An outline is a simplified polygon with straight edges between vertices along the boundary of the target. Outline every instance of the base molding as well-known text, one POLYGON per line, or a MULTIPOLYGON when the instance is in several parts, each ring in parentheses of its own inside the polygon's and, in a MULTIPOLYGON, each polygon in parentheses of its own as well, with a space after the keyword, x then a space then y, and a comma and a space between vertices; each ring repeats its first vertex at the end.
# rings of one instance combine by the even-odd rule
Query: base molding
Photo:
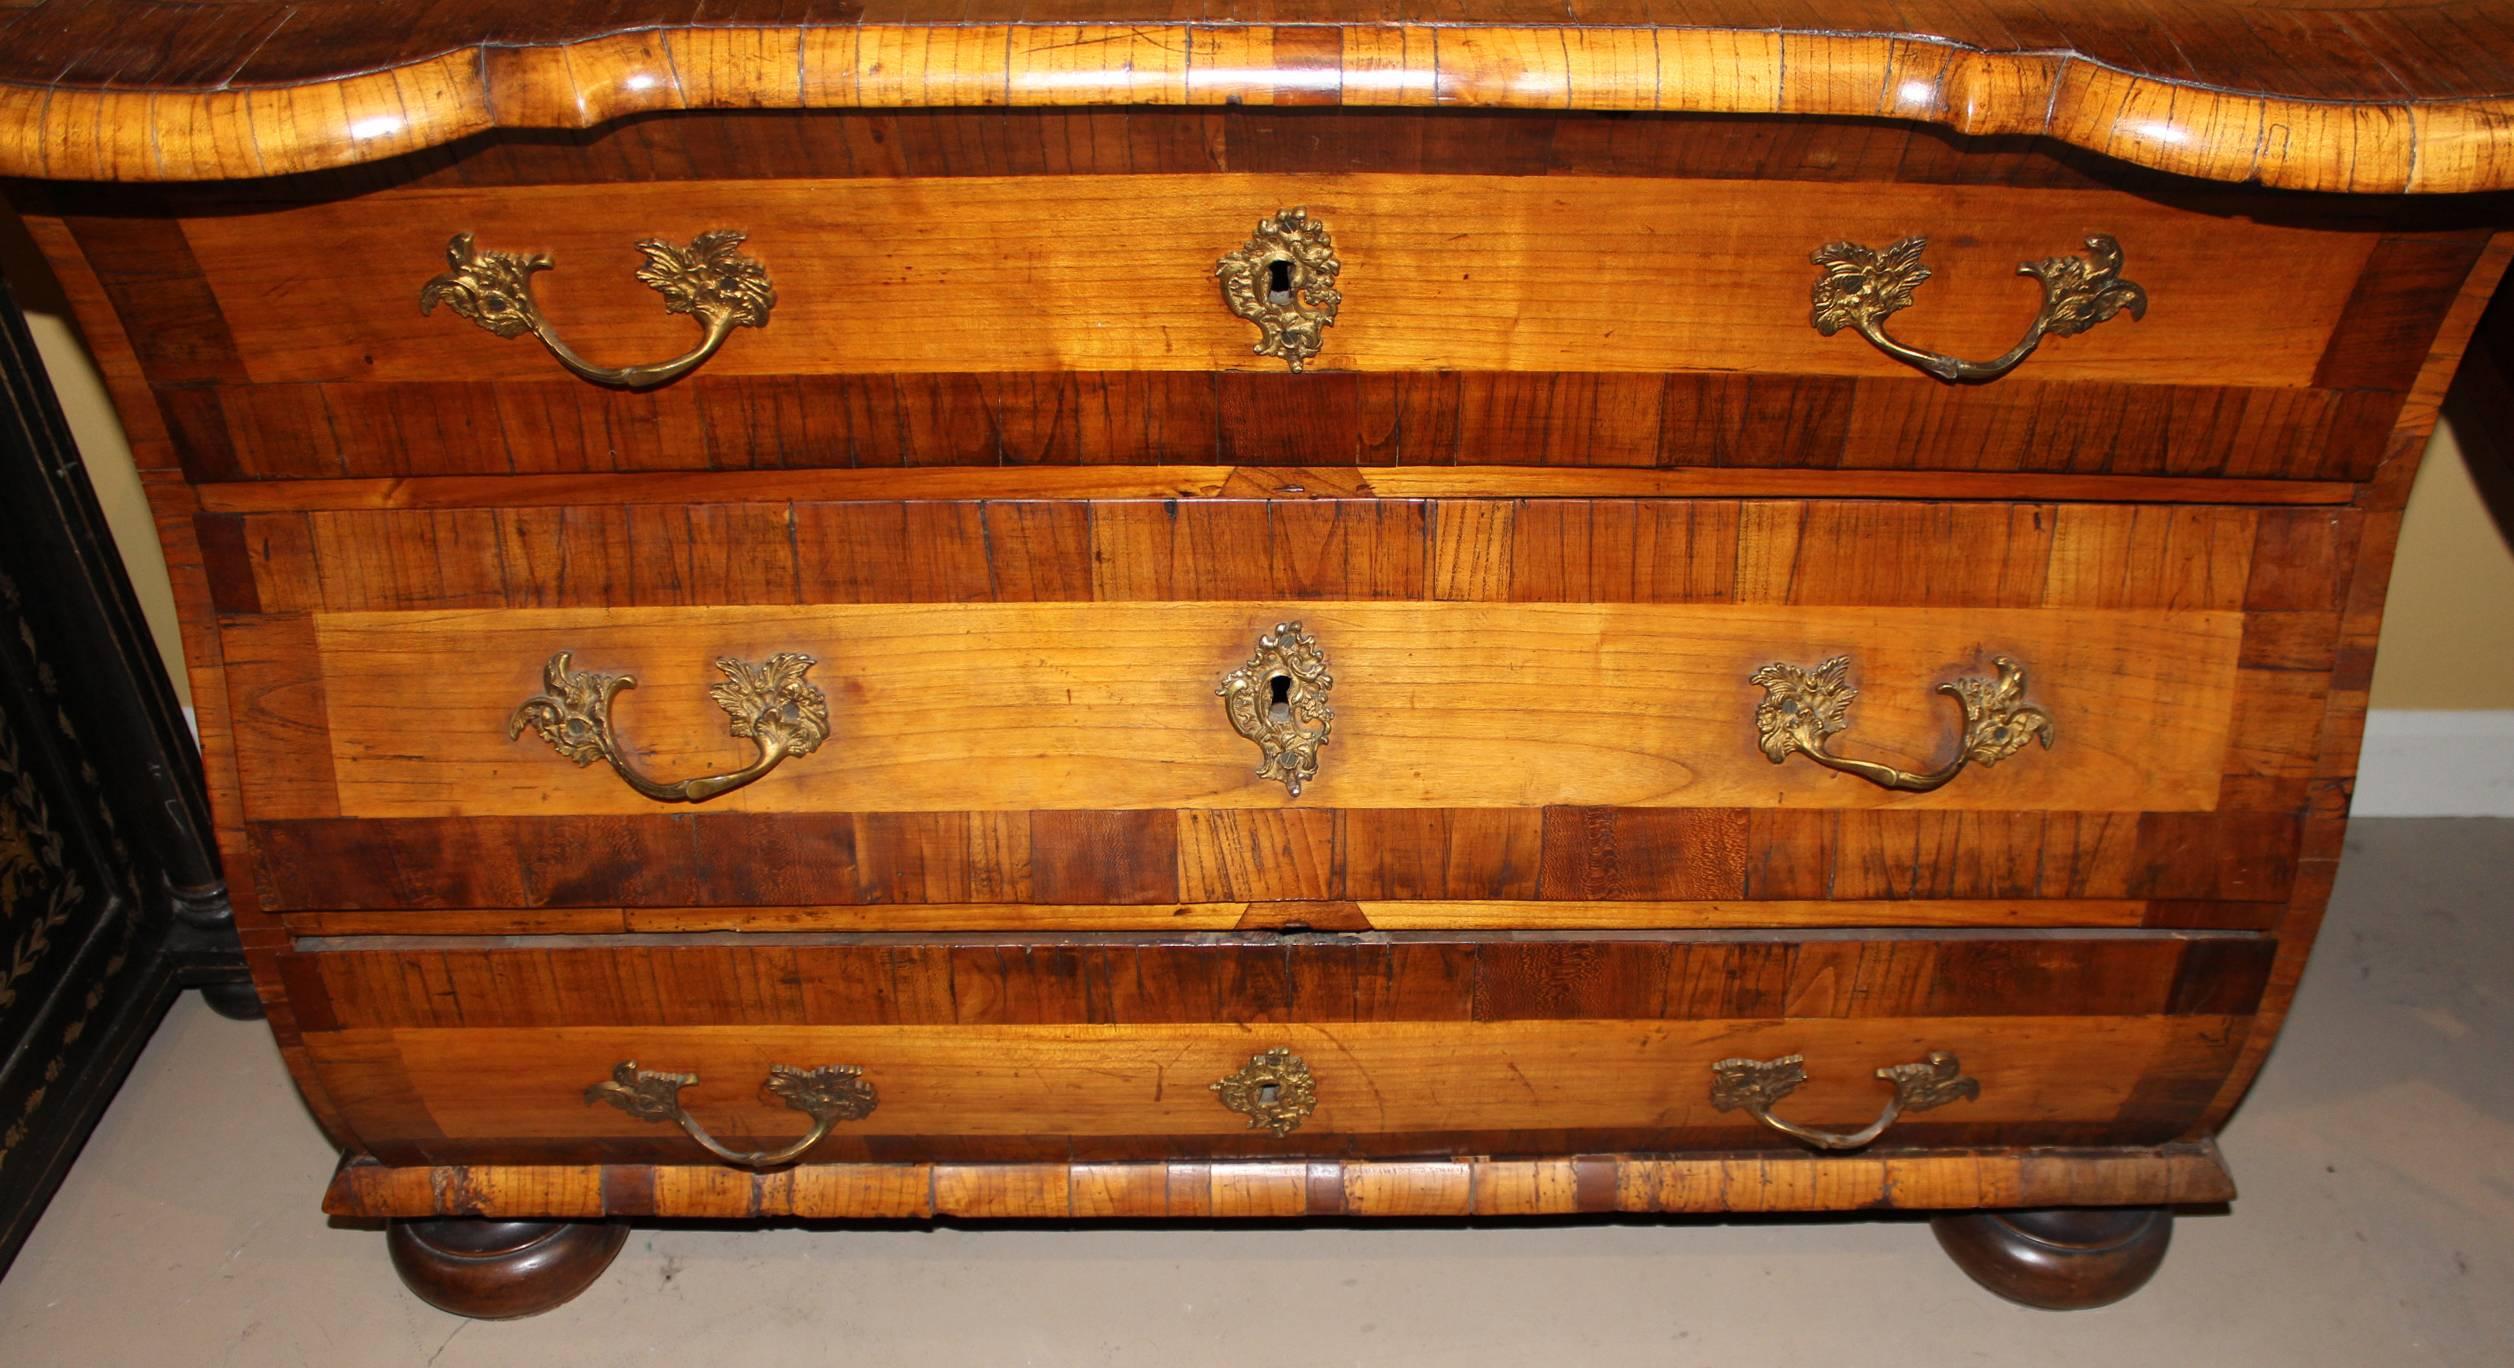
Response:
POLYGON ((1526 1159, 940 1164, 808 1164, 761 1174, 712 1165, 475 1165, 394 1167, 355 1157, 342 1163, 325 1197, 327 1214, 359 1219, 475 1217, 588 1221, 611 1219, 1258 1219, 1670 1214, 2202 1205, 2231 1201, 2235 1187, 2213 1143, 2156 1148, 1858 1154, 1611 1155, 1526 1159))

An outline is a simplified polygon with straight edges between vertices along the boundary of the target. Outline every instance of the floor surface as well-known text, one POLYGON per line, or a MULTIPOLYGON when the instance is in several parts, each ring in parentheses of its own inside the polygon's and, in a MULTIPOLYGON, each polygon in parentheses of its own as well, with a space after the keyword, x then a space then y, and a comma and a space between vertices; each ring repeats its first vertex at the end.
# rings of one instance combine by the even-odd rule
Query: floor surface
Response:
POLYGON ((1915 1221, 1832 1221, 1392 1228, 639 1230, 605 1279, 575 1303, 521 1323, 465 1323, 403 1294, 376 1232, 328 1227, 316 1204, 334 1157, 299 1107, 264 1031, 216 1018, 189 996, 161 1030, 0 1291, 0 1363, 39 1365, 686 1365, 769 1368, 779 1365, 1541 1365, 2035 1365, 2381 1366, 2514 1364, 2514 906, 2514 822, 2359 822, 2320 950, 2283 1043, 2223 1143, 2243 1193, 2229 1214, 2184 1218, 2158 1281, 2118 1307, 2058 1316, 1995 1301, 1957 1273, 1915 1221))

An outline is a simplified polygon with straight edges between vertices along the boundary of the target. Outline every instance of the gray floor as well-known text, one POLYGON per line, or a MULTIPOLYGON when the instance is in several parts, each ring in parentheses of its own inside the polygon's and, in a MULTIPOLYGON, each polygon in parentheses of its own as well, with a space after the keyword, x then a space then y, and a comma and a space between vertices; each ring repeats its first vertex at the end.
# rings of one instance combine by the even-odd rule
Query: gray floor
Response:
POLYGON ((1923 1226, 1900 1221, 1479 1228, 641 1231, 593 1292, 544 1318, 505 1324, 466 1324, 404 1296, 374 1232, 328 1228, 315 1202, 332 1162, 259 1027, 218 1020, 189 998, 163 1028, 0 1292, 0 1362, 32 1365, 661 1363, 756 1368, 787 1364, 1452 1365, 2037 1364, 2394 1365, 2514 1363, 2514 968, 2514 822, 2360 822, 2324 942, 2290 1030, 2224 1144, 2244 1193, 2229 1215, 2183 1219, 2159 1281, 2120 1307, 2062 1317, 2012 1308, 1978 1291, 1942 1259, 1923 1226))

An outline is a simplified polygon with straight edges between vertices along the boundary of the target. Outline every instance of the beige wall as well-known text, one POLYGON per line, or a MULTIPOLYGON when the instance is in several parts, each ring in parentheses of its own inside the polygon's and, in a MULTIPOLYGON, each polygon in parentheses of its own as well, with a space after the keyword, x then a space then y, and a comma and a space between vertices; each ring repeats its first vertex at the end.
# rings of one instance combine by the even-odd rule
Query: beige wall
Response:
MULTIPOLYGON (((2372 707, 2387 709, 2514 709, 2514 550, 2509 549, 2507 528, 2514 528, 2514 505, 2503 509, 2504 528, 2491 516, 2449 425, 2441 428, 2429 447, 2408 504, 2372 688, 2372 707)), ((2493 480, 2498 488, 2514 488, 2514 478, 2493 480)), ((2495 422, 2514 422, 2514 414, 2488 416, 2495 422)))
MULTIPOLYGON (((2487 511, 2448 427, 2432 443, 2409 504, 2373 688, 2373 707, 2399 709, 2514 709, 2514 550, 2487 511)), ((107 515, 130 563, 141 604, 181 689, 185 689, 164 565, 118 423, 47 276, 40 271, 13 218, 0 213, 0 265, 20 295, 107 515)))

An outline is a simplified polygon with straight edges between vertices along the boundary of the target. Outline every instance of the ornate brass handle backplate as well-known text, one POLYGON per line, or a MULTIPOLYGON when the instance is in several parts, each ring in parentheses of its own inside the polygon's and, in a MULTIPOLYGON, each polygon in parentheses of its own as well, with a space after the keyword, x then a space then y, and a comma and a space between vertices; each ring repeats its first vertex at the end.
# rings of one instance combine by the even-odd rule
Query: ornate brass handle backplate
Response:
POLYGON ((1886 334, 1885 321, 1911 303, 1915 289, 1932 275, 1920 259, 1928 239, 1910 236, 1881 251, 1847 241, 1830 244, 1812 253, 1811 261, 1823 269, 1813 289, 1812 325, 1825 337, 1849 327, 1887 354, 1947 381, 1979 382, 1999 378, 2023 361, 2047 335, 2075 335, 2126 310, 2134 320, 2143 317, 2148 298, 2142 286, 2119 277, 2124 255, 2112 236, 2092 235, 2084 239, 2093 259, 2069 256, 2020 263, 2018 273, 2039 279, 2044 302, 2019 343, 1996 359, 1976 362, 1911 347, 1886 334))
POLYGON ((810 754, 829 737, 827 697, 804 677, 815 662, 808 654, 779 652, 763 664, 726 658, 714 662, 726 678, 712 687, 709 695, 729 715, 731 735, 754 741, 758 758, 738 771, 674 781, 656 781, 635 769, 615 736, 610 715, 615 694, 636 684, 633 676, 572 669, 571 652, 552 655, 545 669, 545 691, 521 702, 510 717, 507 730, 512 741, 529 725, 561 755, 581 766, 606 761, 637 793, 660 802, 701 802, 758 780, 789 757, 810 754))
POLYGON ((774 1150, 736 1151, 716 1140, 680 1105, 679 1091, 698 1082, 698 1075, 643 1070, 632 1060, 615 1064, 611 1078, 586 1087, 583 1095, 588 1106, 603 1101, 642 1121, 677 1123, 695 1142, 726 1162, 754 1170, 772 1168, 794 1161, 825 1137, 838 1122, 863 1119, 875 1110, 878 1100, 875 1088, 863 1080, 858 1067, 833 1065, 811 1068, 772 1064, 764 1087, 791 1108, 809 1115, 814 1123, 805 1135, 788 1145, 774 1150))
POLYGON ((1265 1128, 1279 1138, 1296 1131, 1317 1106, 1316 1083, 1304 1059, 1286 1047, 1275 1047, 1254 1056, 1237 1071, 1208 1085, 1224 1107, 1248 1117, 1249 1129, 1265 1128))
POLYGON ((1319 644, 1296 621, 1277 624, 1273 633, 1261 636, 1249 662, 1225 675, 1216 690, 1236 731, 1260 747, 1262 762, 1255 774, 1284 783, 1292 796, 1299 797, 1305 783, 1317 775, 1320 749, 1329 741, 1335 715, 1328 701, 1333 682, 1319 644))
POLYGON ((1925 1061, 1881 1067, 1874 1074, 1892 1085, 1894 1094, 1876 1121, 1856 1132, 1832 1132, 1805 1127, 1775 1116, 1770 1109, 1806 1082, 1803 1055, 1792 1055, 1773 1060, 1727 1059, 1714 1062, 1711 1100, 1717 1112, 1744 1110, 1761 1123, 1821 1150, 1853 1150, 1871 1144, 1905 1113, 1916 1113, 1979 1096, 1979 1082, 1962 1074, 1958 1059, 1951 1051, 1931 1050, 1925 1061))
POLYGON ((568 370, 595 383, 636 390, 660 386, 692 370, 716 353, 736 327, 765 327, 777 298, 762 263, 735 252, 746 236, 730 229, 701 233, 686 249, 652 238, 635 244, 647 259, 636 279, 663 294, 667 312, 693 316, 703 327, 701 339, 691 351, 665 362, 618 368, 595 366, 559 338, 541 313, 532 291, 531 275, 554 266, 548 255, 477 250, 471 233, 456 233, 446 250, 450 270, 428 281, 419 294, 423 315, 440 303, 503 339, 530 333, 568 370))
POLYGON ((2004 656, 1994 658, 1998 679, 1967 678, 1939 685, 1938 690, 1957 699, 1963 713, 1964 731, 1959 753, 1942 768, 1918 774, 1876 762, 1834 755, 1829 749, 1832 737, 1847 727, 1847 709, 1858 693, 1848 685, 1849 658, 1832 657, 1810 670, 1778 662, 1757 669, 1748 681, 1767 690, 1755 716, 1760 748, 1775 765, 1794 754, 1803 754, 1822 765, 1898 791, 1921 793, 1943 786, 1968 764, 1992 765, 2015 754, 2033 739, 2050 748, 2055 731, 2046 711, 2023 701, 2025 674, 2021 666, 2004 656))
POLYGON ((1341 299, 1335 283, 1341 269, 1327 225, 1309 217, 1305 208, 1292 208, 1260 220, 1250 241, 1222 258, 1216 269, 1226 304, 1234 313, 1258 327, 1261 336, 1252 349, 1257 355, 1279 357, 1297 374, 1323 347, 1323 330, 1334 324, 1341 299))

